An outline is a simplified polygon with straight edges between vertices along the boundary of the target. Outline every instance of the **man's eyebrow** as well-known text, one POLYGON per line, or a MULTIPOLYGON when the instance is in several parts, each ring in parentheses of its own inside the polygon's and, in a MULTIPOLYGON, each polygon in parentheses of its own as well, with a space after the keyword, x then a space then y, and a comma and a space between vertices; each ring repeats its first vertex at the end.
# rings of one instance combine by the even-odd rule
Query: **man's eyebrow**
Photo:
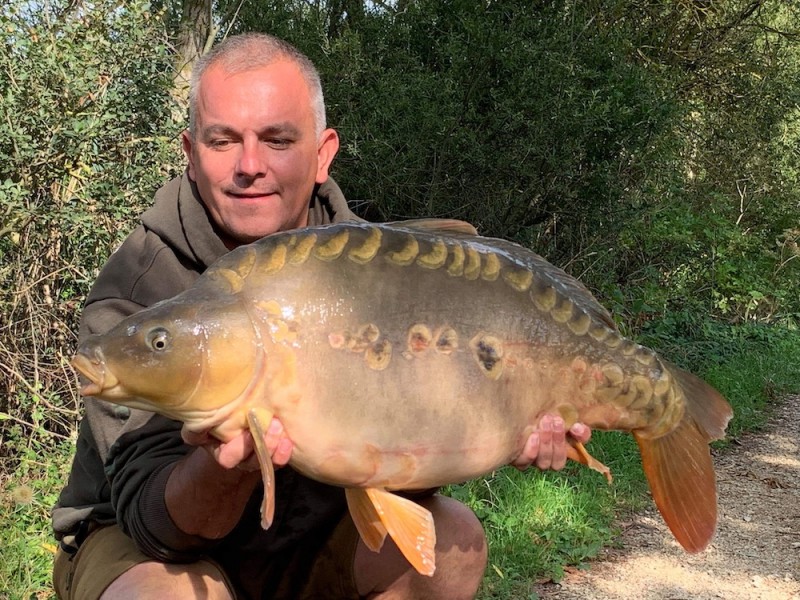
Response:
POLYGON ((230 127, 223 125, 210 125, 203 128, 201 132, 203 139, 207 139, 214 136, 233 136, 237 133, 230 127))
MULTIPOLYGON (((282 122, 269 125, 262 128, 258 131, 260 136, 287 136, 295 138, 301 137, 301 130, 296 126, 289 122, 282 122)), ((210 125, 202 129, 201 133, 204 139, 208 139, 215 136, 227 136, 234 137, 239 135, 237 131, 231 127, 221 124, 210 125)))
POLYGON ((259 134, 263 136, 266 135, 287 135, 295 138, 300 137, 301 133, 300 129, 290 122, 282 122, 269 125, 259 130, 259 134))

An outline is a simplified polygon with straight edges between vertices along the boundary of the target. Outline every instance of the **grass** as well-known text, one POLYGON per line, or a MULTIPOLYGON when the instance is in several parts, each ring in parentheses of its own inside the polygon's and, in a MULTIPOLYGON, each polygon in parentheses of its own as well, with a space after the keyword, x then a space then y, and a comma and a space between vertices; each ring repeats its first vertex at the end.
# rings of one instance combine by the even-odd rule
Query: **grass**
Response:
POLYGON ((632 436, 615 432, 596 432, 591 443, 591 451, 595 457, 609 466, 616 479, 610 486, 601 474, 572 463, 561 472, 539 472, 533 469, 523 472, 506 467, 488 477, 448 488, 447 493, 471 507, 482 521, 489 540, 489 568, 479 597, 483 599, 532 598, 531 581, 561 580, 565 567, 585 568, 601 549, 613 545, 619 533, 614 519, 621 512, 640 509, 647 503, 646 484, 643 476, 637 448, 632 436))
POLYGON ((55 597, 51 584, 52 562, 56 548, 50 525, 50 512, 66 479, 74 444, 66 440, 54 445, 43 445, 35 440, 27 440, 18 444, 22 450, 15 470, 11 473, 0 473, 0 545, 3 549, 3 559, 0 563, 0 600, 41 600, 55 597))
POLYGON ((789 393, 797 393, 800 388, 800 332, 790 331, 787 335, 772 341, 769 348, 754 348, 752 352, 742 352, 723 363, 709 366, 705 373, 706 380, 724 392, 735 409, 735 415, 728 429, 728 438, 734 438, 743 432, 758 430, 763 426, 771 404, 776 399, 789 393))
MULTIPOLYGON (((600 474, 574 464, 559 473, 520 472, 507 467, 484 478, 448 488, 448 493, 469 505, 483 521, 490 542, 490 564, 479 597, 483 599, 534 599, 531 581, 560 579, 567 567, 584 568, 602 548, 614 545, 618 532, 615 524, 620 516, 650 503, 636 445, 631 435, 596 431, 588 450, 611 468, 615 478, 611 487, 600 474)), ((32 437, 11 426, 2 444, 13 446, 15 459, 0 470, 0 547, 4 548, 0 569, 0 600, 48 599, 53 597, 50 582, 54 543, 50 530, 49 513, 67 476, 73 446, 71 440, 58 440, 39 427, 32 437)), ((695 364, 694 370, 728 397, 736 413, 729 429, 729 437, 761 428, 768 417, 770 406, 780 395, 800 392, 800 336, 795 328, 764 328, 748 326, 713 327, 690 339, 669 338, 675 345, 661 350, 682 364, 695 364)), ((654 341, 667 339, 662 333, 654 341)))

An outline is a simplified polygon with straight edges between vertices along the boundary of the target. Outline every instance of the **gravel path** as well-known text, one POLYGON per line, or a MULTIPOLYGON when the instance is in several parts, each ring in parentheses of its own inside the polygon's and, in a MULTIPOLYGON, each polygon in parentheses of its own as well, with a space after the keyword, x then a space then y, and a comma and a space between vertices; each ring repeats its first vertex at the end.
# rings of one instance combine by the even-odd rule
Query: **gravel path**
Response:
POLYGON ((544 599, 569 600, 718 600, 800 600, 800 396, 790 396, 776 411, 767 428, 760 432, 744 436, 715 457, 719 497, 719 524, 716 536, 707 550, 697 555, 685 554, 673 539, 655 509, 636 516, 622 525, 621 548, 608 550, 586 571, 572 571, 558 584, 538 584, 534 590, 544 599))

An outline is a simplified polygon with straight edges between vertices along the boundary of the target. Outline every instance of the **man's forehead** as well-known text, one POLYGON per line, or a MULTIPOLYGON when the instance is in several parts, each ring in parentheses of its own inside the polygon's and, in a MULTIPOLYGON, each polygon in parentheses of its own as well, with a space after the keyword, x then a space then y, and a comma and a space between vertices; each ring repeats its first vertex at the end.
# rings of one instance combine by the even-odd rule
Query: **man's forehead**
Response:
POLYGON ((269 127, 275 129, 299 126, 292 121, 313 119, 310 91, 296 64, 285 61, 276 61, 262 67, 241 69, 231 72, 217 65, 210 66, 201 78, 196 105, 198 124, 203 121, 203 127, 215 125, 229 125, 231 119, 242 118, 258 129, 269 127))
POLYGON ((278 58, 259 64, 240 65, 234 64, 228 65, 221 62, 209 66, 200 78, 200 93, 206 87, 217 85, 227 86, 250 85, 257 80, 268 80, 274 83, 300 85, 307 90, 308 86, 300 68, 295 62, 285 58, 278 58))

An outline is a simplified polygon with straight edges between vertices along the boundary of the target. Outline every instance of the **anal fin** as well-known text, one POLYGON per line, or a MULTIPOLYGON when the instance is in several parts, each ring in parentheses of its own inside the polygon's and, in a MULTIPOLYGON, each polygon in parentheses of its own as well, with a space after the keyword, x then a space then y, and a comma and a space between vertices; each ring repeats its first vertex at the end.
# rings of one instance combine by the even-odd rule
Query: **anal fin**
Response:
POLYGON ((567 458, 585 465, 594 470, 599 472, 605 476, 610 485, 613 481, 613 477, 609 468, 591 455, 582 443, 570 438, 567 448, 567 458))
POLYGON ((270 454, 265 445, 265 435, 273 416, 271 412, 265 409, 252 408, 247 411, 247 419, 250 431, 254 441, 255 451, 261 470, 264 491, 261 512, 261 524, 264 529, 268 529, 273 522, 275 509, 274 468, 270 454))
POLYGON ((389 534, 401 552, 409 562, 421 575, 432 576, 435 570, 435 556, 436 534, 432 515, 428 510, 413 501, 376 488, 346 490, 348 502, 352 516, 365 544, 370 548, 377 551, 382 545, 385 532, 389 534), (379 523, 374 522, 377 516, 379 523))

